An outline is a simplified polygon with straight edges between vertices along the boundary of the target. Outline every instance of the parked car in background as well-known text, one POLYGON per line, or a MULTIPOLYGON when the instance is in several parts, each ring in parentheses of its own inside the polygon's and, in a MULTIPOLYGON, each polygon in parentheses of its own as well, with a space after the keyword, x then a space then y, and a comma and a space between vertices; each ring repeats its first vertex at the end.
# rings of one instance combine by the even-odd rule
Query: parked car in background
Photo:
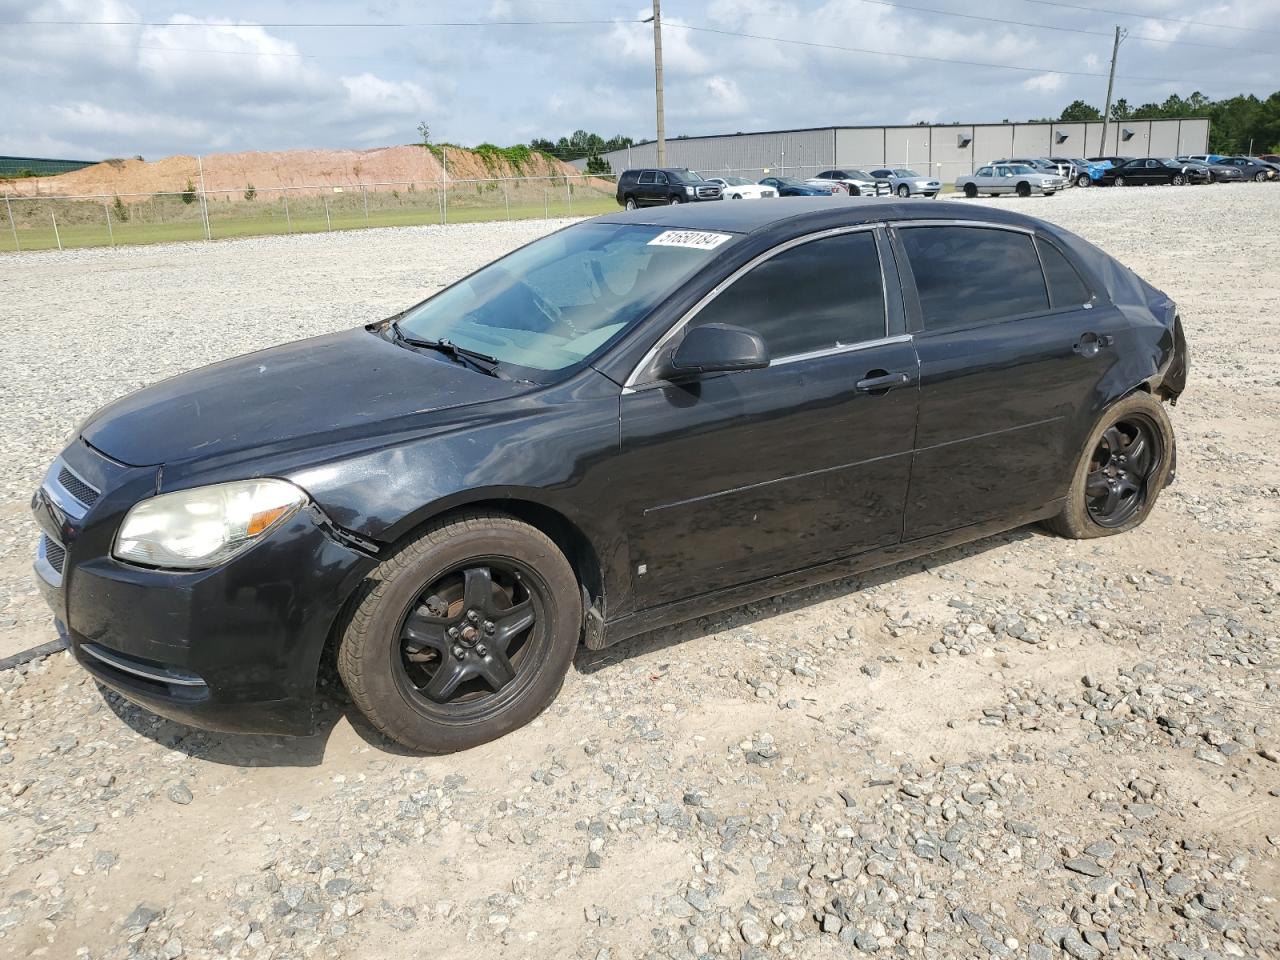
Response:
POLYGON ((1280 173, 1280 160, 1268 160, 1260 156, 1250 156, 1245 158, 1258 163, 1264 164, 1279 173, 1280 173))
POLYGON ((1111 167, 1116 167, 1128 162, 1133 157, 1123 156, 1113 156, 1109 157, 1096 157, 1088 158, 1090 163, 1108 163, 1111 167))
POLYGON ((1068 186, 1075 186, 1078 173, 1083 171, 1084 164, 1078 165, 1076 158, 1056 157, 1047 158, 1050 163, 1057 165, 1059 174, 1068 180, 1068 186))
POLYGON ((1038 193, 1049 196, 1068 187, 1064 177, 1039 170, 1023 164, 1007 163, 997 163, 983 166, 973 174, 957 178, 956 189, 968 197, 972 198, 984 193, 993 196, 1001 194, 1016 194, 1023 197, 1038 193))
POLYGON ((1210 164, 1216 164, 1221 160, 1223 155, 1211 154, 1205 155, 1191 155, 1190 159, 1200 160, 1210 164))
POLYGON ((1107 170, 1099 182, 1117 186, 1164 185, 1183 185, 1190 182, 1186 165, 1169 158, 1136 158, 1107 170))
POLYGON ((627 209, 645 206, 677 204, 688 202, 715 201, 721 200, 721 186, 707 182, 698 174, 685 168, 639 168, 624 171, 619 178, 616 190, 616 201, 627 209))
POLYGON ((772 176, 761 179, 759 183, 777 190, 780 197, 829 196, 837 192, 843 192, 839 186, 833 184, 822 186, 808 184, 795 178, 772 176))
POLYGON ((773 198, 779 195, 775 188, 757 183, 746 178, 733 176, 721 175, 706 178, 707 182, 720 185, 723 199, 752 199, 773 198))
POLYGON ((816 185, 823 185, 829 183, 840 183, 851 196, 887 196, 893 193, 892 188, 887 180, 878 180, 866 172, 858 169, 834 169, 818 173, 804 182, 816 185))
POLYGON ((1240 156, 1221 157, 1218 162, 1223 165, 1228 165, 1240 169, 1245 178, 1258 182, 1264 182, 1270 180, 1276 180, 1279 175, 1273 166, 1265 162, 1248 157, 1240 156))
POLYGON ((1073 158, 1072 163, 1074 167, 1073 177, 1075 186, 1082 187, 1097 185, 1104 173, 1112 164, 1107 160, 1091 161, 1084 158, 1073 158))
POLYGON ((1186 166, 1189 172, 1196 170, 1202 170, 1207 176, 1206 182, 1241 182, 1245 179, 1243 171, 1239 168, 1231 165, 1217 164, 1189 157, 1177 157, 1176 161, 1186 166))
POLYGON ((882 168, 869 171, 873 178, 886 181, 897 196, 904 198, 915 195, 930 197, 936 197, 942 188, 939 180, 922 176, 912 169, 906 168, 882 168))
MULTIPOLYGON (((595 650, 668 625, 1040 522, 1077 541, 1129 532, 1147 520, 1175 469, 1175 436, 1163 402, 1176 400, 1187 380, 1186 345, 1175 302, 1099 249, 1057 226, 1007 211, 939 202, 856 204, 826 200, 695 204, 588 219, 537 239, 388 319, 246 355, 169 378, 105 406, 80 423, 34 493, 38 583, 72 656, 95 681, 155 712, 198 727, 273 734, 311 733, 321 658, 331 649, 348 695, 377 731, 416 752, 443 753, 477 746, 528 724, 553 702, 581 645, 595 650)), ((1163 531, 1134 546, 1137 568, 1149 566, 1163 531)))
POLYGON ((1280 164, 1280 154, 1264 154, 1259 158, 1269 163, 1280 164))
POLYGON ((1070 176, 1070 172, 1066 164, 1060 164, 1044 157, 1011 157, 992 161, 996 164, 1016 164, 1028 166, 1040 172, 1059 176, 1065 179, 1070 176))

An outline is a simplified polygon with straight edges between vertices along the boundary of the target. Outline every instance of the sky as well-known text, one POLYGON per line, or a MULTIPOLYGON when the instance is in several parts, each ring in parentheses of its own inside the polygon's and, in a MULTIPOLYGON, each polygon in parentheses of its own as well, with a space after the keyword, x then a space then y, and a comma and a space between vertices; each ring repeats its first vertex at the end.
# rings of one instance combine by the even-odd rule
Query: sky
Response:
MULTIPOLYGON (((655 133, 652 25, 636 22, 653 11, 645 0, 221 0, 0 0, 0 154, 80 159, 322 147, 369 147, 416 142, 418 123, 427 122, 434 142, 511 144, 567 135, 578 129, 650 140, 655 133)), ((1280 26, 1274 0, 1005 0, 997 5, 961 0, 663 0, 667 137, 813 126, 930 122, 986 122, 1055 116, 1077 97, 1101 108, 1115 25, 1130 31, 1121 46, 1115 94, 1135 105, 1197 90, 1212 98, 1280 91, 1280 26), (1018 24, 987 22, 974 16, 1022 21, 1018 24), (945 63, 957 60, 1024 68, 945 63)))

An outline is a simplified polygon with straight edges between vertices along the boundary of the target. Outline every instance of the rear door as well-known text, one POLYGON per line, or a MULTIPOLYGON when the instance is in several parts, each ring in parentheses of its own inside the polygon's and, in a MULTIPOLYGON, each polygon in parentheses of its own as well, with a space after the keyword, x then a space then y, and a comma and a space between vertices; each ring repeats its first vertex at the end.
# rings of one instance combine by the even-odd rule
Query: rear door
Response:
POLYGON ((653 171, 645 171, 640 174, 637 184, 636 194, 640 205, 649 205, 653 203, 656 189, 656 178, 657 174, 653 171))
POLYGON ((618 480, 632 556, 636 597, 640 607, 653 607, 898 542, 915 430, 917 361, 910 339, 903 331, 902 304, 895 271, 882 269, 882 253, 889 255, 883 230, 859 228, 788 241, 747 265, 660 340, 628 382, 621 398, 621 457, 618 480), (657 360, 676 346, 686 330, 702 323, 730 323, 759 332, 771 350, 770 367, 671 382, 658 379, 657 360))
POLYGON ((1093 415, 1097 385, 1115 361, 1114 340, 1127 326, 1122 313, 1092 292, 1065 254, 1049 240, 1024 230, 996 224, 896 224, 895 238, 915 285, 907 294, 908 313, 921 363, 921 389, 917 443, 905 516, 905 539, 924 537, 985 520, 1029 514, 1065 495, 1070 472, 1093 415))

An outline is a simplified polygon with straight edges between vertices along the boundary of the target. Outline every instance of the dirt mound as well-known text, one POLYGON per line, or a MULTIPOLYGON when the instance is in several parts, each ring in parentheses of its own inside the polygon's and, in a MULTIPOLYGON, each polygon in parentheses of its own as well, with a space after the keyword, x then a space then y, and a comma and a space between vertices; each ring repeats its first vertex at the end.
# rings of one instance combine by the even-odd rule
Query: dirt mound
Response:
MULTIPOLYGON (((502 177, 581 176, 574 167, 534 151, 512 159, 501 151, 438 147, 428 150, 417 144, 362 150, 302 150, 214 154, 203 157, 203 181, 207 192, 242 192, 251 184, 259 193, 277 188, 316 188, 316 193, 359 184, 403 184, 411 182, 438 181, 447 176, 450 181, 502 177)), ((0 181, 0 192, 16 196, 147 196, 158 193, 176 193, 200 184, 199 162, 194 156, 177 155, 150 162, 139 160, 110 160, 73 172, 55 176, 0 181)))

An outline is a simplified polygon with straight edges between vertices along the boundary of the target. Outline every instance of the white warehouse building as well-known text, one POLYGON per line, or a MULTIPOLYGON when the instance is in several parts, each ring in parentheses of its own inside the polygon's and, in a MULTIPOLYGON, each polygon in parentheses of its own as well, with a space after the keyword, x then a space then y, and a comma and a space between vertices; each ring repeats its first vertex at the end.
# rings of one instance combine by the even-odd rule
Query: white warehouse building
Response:
MULTIPOLYGON (((767 172, 804 178, 831 168, 909 167, 924 175, 933 175, 947 184, 990 161, 1009 157, 1172 156, 1207 153, 1209 122, 1207 118, 1112 121, 1107 128, 1106 145, 1102 145, 1102 122, 1045 122, 892 126, 831 127, 667 139, 667 166, 693 169, 706 176, 727 172, 757 180, 767 172)), ((655 141, 603 154, 616 174, 628 168, 657 165, 655 141)), ((573 161, 579 169, 585 168, 586 160, 573 161)))

